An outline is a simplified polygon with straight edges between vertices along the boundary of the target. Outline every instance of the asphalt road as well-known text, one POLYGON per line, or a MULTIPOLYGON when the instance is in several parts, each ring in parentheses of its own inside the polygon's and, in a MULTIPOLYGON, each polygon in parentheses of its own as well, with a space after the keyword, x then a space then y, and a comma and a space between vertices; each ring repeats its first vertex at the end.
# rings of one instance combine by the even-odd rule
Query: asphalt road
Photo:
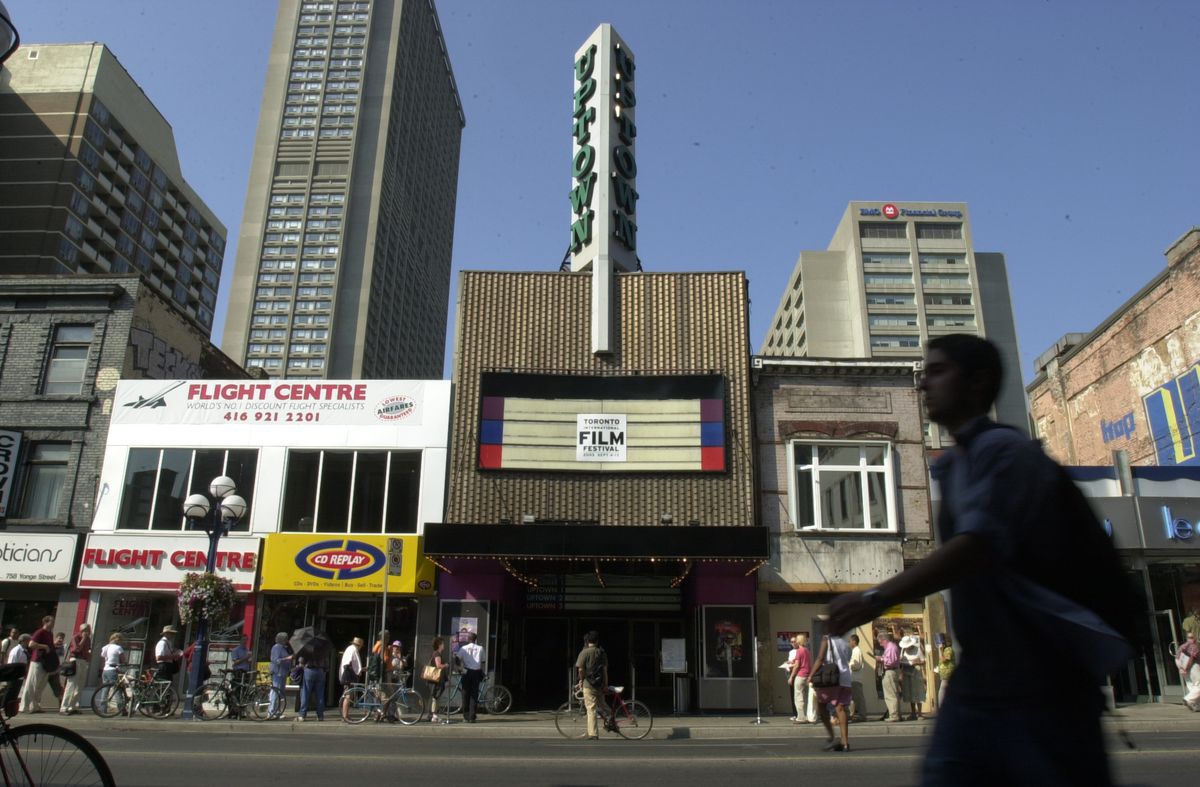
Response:
MULTIPOLYGON (((147 725, 145 730, 123 731, 92 727, 80 730, 104 753, 121 787, 127 787, 354 784, 369 780, 379 784, 456 782, 483 785, 569 785, 577 787, 653 784, 657 787, 692 787, 730 783, 777 783, 784 779, 812 784, 879 785, 915 784, 925 737, 901 735, 852 738, 852 754, 822 753, 819 738, 741 740, 715 739, 626 741, 613 737, 598 742, 516 738, 407 736, 397 727, 395 735, 346 731, 291 731, 247 724, 245 731, 183 730, 147 725)), ((1195 733, 1181 732, 1139 736, 1137 751, 1111 749, 1120 785, 1194 786, 1198 760, 1195 733)))

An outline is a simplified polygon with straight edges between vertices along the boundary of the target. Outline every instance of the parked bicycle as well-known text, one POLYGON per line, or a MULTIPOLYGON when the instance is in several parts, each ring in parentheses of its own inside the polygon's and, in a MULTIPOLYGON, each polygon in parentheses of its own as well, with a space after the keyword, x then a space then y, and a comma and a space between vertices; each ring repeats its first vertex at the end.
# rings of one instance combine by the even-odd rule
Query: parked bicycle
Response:
MULTIPOLYGON (((505 686, 493 683, 494 673, 488 673, 481 682, 479 689, 479 709, 492 714, 503 714, 512 708, 513 701, 513 694, 505 686)), ((464 698, 462 687, 463 672, 456 672, 453 677, 445 701, 445 713, 452 715, 461 712, 464 698)))
POLYGON ((163 719, 173 715, 179 704, 180 698, 171 680, 155 680, 155 670, 147 670, 139 675, 138 668, 131 668, 119 677, 116 683, 106 684, 97 689, 91 700, 91 707, 95 714, 102 718, 111 718, 120 715, 132 715, 135 710, 151 718, 163 719))
MULTIPOLYGON (((597 728, 616 733, 627 739, 643 739, 650 733, 653 723, 653 717, 648 707, 639 701, 623 699, 623 686, 611 686, 606 689, 598 700, 596 708, 597 718, 597 728)), ((572 699, 560 706, 555 715, 555 724, 560 734, 570 739, 581 739, 587 737, 587 712, 583 700, 582 688, 576 687, 572 699)))
POLYGON ((26 664, 0 666, 0 682, 8 683, 0 707, 0 777, 6 787, 37 787, 66 784, 88 787, 115 787, 114 778, 100 751, 76 731, 48 724, 34 723, 13 727, 7 721, 17 713, 19 692, 25 676, 26 664))
POLYGON ((419 721, 424 713, 424 700, 417 691, 409 686, 410 672, 398 673, 399 682, 389 694, 388 690, 392 684, 371 683, 350 685, 344 692, 339 702, 343 721, 352 724, 359 724, 371 718, 377 721, 394 719, 405 725, 412 725, 419 721))
POLYGON ((221 669, 221 679, 206 682, 193 697, 193 712, 195 717, 204 720, 220 719, 230 715, 260 721, 268 720, 272 707, 283 707, 283 701, 278 689, 271 684, 255 683, 249 680, 236 680, 237 675, 249 675, 249 673, 236 673, 232 670, 221 669), (279 702, 274 702, 275 697, 280 697, 279 702))

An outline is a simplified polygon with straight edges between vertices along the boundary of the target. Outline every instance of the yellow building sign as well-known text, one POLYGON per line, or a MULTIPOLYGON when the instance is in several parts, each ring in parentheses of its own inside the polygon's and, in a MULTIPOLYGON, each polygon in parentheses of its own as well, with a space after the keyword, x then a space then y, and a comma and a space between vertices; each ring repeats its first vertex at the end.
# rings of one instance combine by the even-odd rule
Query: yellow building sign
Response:
POLYGON ((435 568, 423 555, 420 536, 305 534, 270 534, 264 540, 260 589, 266 591, 351 592, 382 593, 385 579, 389 593, 414 594, 433 594, 435 568))

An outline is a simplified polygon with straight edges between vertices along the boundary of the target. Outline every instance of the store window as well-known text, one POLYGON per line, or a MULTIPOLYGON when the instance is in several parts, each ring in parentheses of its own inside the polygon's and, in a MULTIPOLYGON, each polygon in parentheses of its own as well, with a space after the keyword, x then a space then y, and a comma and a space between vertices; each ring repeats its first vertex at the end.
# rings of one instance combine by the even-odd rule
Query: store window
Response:
POLYGON ((82 391, 89 352, 93 336, 93 325, 59 325, 55 330, 44 381, 43 394, 54 394, 79 395, 82 391))
POLYGON ((63 442, 36 442, 31 444, 25 463, 25 478, 20 517, 27 519, 57 519, 66 482, 71 444, 63 442))
POLYGON ((349 451, 293 450, 288 453, 281 532, 374 533, 417 533, 417 510, 421 456, 419 452, 383 451, 349 451))
POLYGON ((224 475, 231 477, 237 485, 237 493, 248 502, 247 514, 231 529, 235 532, 247 532, 253 505, 253 494, 259 452, 255 449, 133 448, 129 450, 118 524, 118 529, 182 530, 188 526, 182 512, 183 499, 195 492, 206 494, 211 479, 224 475))
POLYGON ((791 466, 788 503, 796 530, 863 530, 894 531, 897 527, 896 505, 893 478, 893 449, 888 442, 793 441, 790 446, 789 462, 791 466))

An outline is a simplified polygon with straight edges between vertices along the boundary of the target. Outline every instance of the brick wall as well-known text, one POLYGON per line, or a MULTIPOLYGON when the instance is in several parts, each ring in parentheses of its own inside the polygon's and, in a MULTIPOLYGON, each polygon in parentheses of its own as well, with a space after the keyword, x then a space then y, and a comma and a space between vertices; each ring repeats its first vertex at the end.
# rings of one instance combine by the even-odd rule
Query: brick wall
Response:
POLYGON ((1147 465, 1158 464, 1142 397, 1179 376, 1200 361, 1200 229, 1192 229, 1167 252, 1169 267, 1082 343, 1047 364, 1045 371, 1028 388, 1035 428, 1051 454, 1064 463, 1086 465, 1111 465, 1113 450, 1127 450, 1132 464, 1147 465))

